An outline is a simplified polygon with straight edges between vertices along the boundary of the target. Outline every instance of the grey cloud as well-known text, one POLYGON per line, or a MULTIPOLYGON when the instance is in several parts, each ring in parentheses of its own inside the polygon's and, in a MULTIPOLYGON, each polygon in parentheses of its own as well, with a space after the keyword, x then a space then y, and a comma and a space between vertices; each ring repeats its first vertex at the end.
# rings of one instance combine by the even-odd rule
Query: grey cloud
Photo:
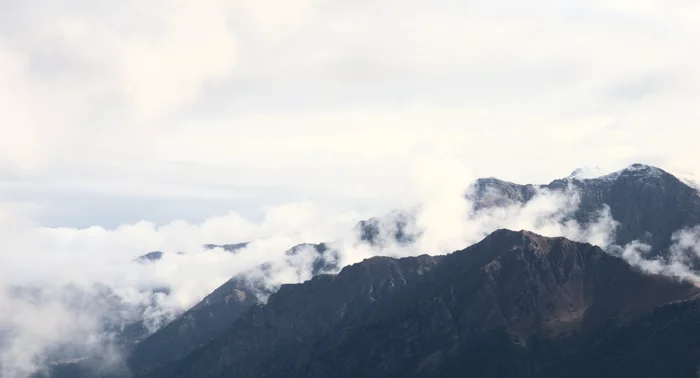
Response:
POLYGON ((656 95, 660 94, 664 91, 670 89, 674 83, 669 75, 665 73, 651 73, 626 81, 621 81, 610 86, 607 91, 611 96, 629 100, 637 100, 650 95, 656 95))
MULTIPOLYGON (((698 129, 687 122, 698 117, 698 54, 686 45, 700 35, 692 4, 654 6, 656 1, 518 2, 338 2, 260 0, 155 2, 78 1, 73 3, 0 1, 0 168, 9 172, 1 187, 0 230, 1 285, 23 283, 88 285, 101 280, 128 303, 141 303, 143 292, 124 289, 170 286, 171 295, 157 297, 147 316, 165 320, 193 303, 234 274, 267 261, 282 261, 270 284, 308 278, 308 271, 288 266, 282 252, 300 242, 330 242, 341 252, 340 265, 378 254, 443 253, 466 246, 497 227, 528 228, 538 232, 605 244, 614 220, 604 211, 591 229, 565 220, 577 205, 575 197, 541 193, 538 202, 494 211, 472 212, 462 196, 473 174, 497 175, 514 181, 545 182, 581 163, 613 167, 649 156, 675 170, 696 172, 698 129), (412 246, 389 243, 378 249, 359 242, 351 230, 355 221, 392 209, 417 207, 414 229, 422 235, 412 246), (188 250, 188 254, 164 258, 158 270, 121 264, 145 252, 188 250), (237 256, 199 249, 204 243, 230 243, 244 240, 256 241, 237 256), (282 204, 305 201, 315 204, 286 206, 282 204), (438 162, 420 167, 424 158, 438 162), (476 172, 462 169, 466 161, 476 172)), ((60 323, 52 323, 38 342, 28 342, 40 349, 61 340, 60 323)), ((628 260, 647 265, 642 243, 619 247, 628 260)), ((681 268, 652 262, 645 269, 670 272, 681 268)), ((305 265, 310 254, 301 254, 296 264, 305 265)), ((696 252, 688 244, 679 254, 696 252)))

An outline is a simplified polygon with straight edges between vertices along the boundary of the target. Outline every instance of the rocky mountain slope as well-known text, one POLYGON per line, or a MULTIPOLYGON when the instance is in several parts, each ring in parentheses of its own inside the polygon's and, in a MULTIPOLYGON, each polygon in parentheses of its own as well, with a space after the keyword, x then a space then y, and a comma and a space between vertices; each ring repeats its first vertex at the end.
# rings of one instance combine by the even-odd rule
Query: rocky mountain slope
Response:
MULTIPOLYGON (((533 234, 498 231, 475 246, 445 257, 425 257, 396 260, 379 257, 345 269, 337 276, 323 275, 302 285, 286 285, 263 306, 258 299, 273 294, 274 289, 250 280, 247 273, 232 278, 200 303, 136 345, 127 362, 135 376, 283 376, 341 376, 453 376, 460 369, 475 369, 483 376, 580 376, 617 371, 633 372, 632 360, 639 357, 652 364, 639 371, 644 373, 670 367, 663 360, 675 360, 665 352, 679 348, 656 349, 658 334, 637 329, 677 329, 669 314, 677 310, 682 325, 695 320, 694 288, 659 276, 645 276, 596 248, 560 239, 546 239, 533 234), (666 357, 653 366, 652 352, 666 357), (646 339, 635 338, 633 331, 645 335, 646 339), (496 361, 491 353, 505 356, 496 361), (305 304, 304 308, 293 307, 296 302, 305 304), (683 303, 665 304, 675 299, 683 303)), ((615 243, 622 245, 637 239, 652 245, 652 254, 665 257, 674 231, 700 224, 700 197, 694 186, 658 168, 638 164, 602 177, 600 170, 576 170, 569 176, 546 185, 520 185, 492 178, 478 179, 469 197, 477 210, 528 203, 542 190, 577 192, 581 202, 573 217, 583 225, 594 220, 605 206, 619 223, 615 243)), ((409 244, 421 236, 412 212, 396 212, 357 223, 358 239, 380 249, 388 243, 409 244)), ((318 256, 311 261, 313 275, 337 270, 335 254, 325 244, 296 246, 286 253, 290 258, 310 246, 318 256)), ((95 362, 89 359, 60 365, 60 370, 72 377, 77 369, 93 375, 95 362)), ((143 332, 138 323, 124 331, 129 340, 139 340, 143 332)), ((204 246, 235 252, 248 243, 204 246)), ((157 262, 163 255, 159 252, 141 256, 140 263, 157 262)), ((260 269, 264 277, 273 267, 264 265, 260 269)), ((695 346, 688 336, 679 338, 695 346)))
POLYGON ((574 217, 583 224, 590 222, 604 206, 609 206, 612 217, 619 223, 616 233, 615 244, 624 245, 634 240, 641 240, 651 245, 653 254, 664 255, 670 246, 672 234, 678 230, 700 224, 700 194, 695 188, 671 174, 659 168, 640 164, 634 164, 622 170, 602 177, 579 179, 575 172, 567 178, 555 180, 546 185, 521 185, 491 178, 477 180, 473 192, 472 199, 477 209, 496 206, 506 206, 516 203, 525 203, 531 200, 539 190, 544 189, 561 192, 571 188, 580 195, 580 206, 574 217))
MULTIPOLYGON (((129 359, 129 366, 133 373, 141 374, 151 371, 183 357, 212 340, 223 332, 243 313, 254 305, 260 302, 260 298, 271 295, 273 290, 247 277, 251 272, 244 272, 231 279, 215 290, 196 305, 136 345, 129 359)), ((338 269, 334 264, 333 252, 324 244, 302 244, 292 248, 285 253, 288 258, 292 259, 302 253, 315 253, 309 261, 310 267, 299 267, 311 271, 314 276, 324 271, 338 269)), ((268 264, 258 268, 264 276, 273 267, 268 264)))
MULTIPOLYGON (((632 330, 646 322, 651 323, 651 330, 667 326, 669 312, 685 310, 689 319, 694 319, 693 304, 673 304, 674 301, 691 301, 700 291, 696 286, 666 277, 642 274, 620 259, 606 254, 600 248, 559 238, 546 238, 532 233, 498 230, 476 245, 443 257, 422 256, 400 259, 376 257, 345 268, 338 275, 321 275, 302 284, 285 285, 264 304, 252 307, 217 339, 177 362, 152 373, 151 377, 443 377, 466 376, 491 377, 546 377, 561 372, 580 377, 560 361, 571 361, 589 374, 608 377, 625 376, 636 369, 636 359, 625 355, 625 351, 634 351, 637 345, 646 345, 636 357, 645 358, 658 348, 650 340, 655 334, 646 331, 636 338, 632 330), (612 370, 609 355, 603 352, 613 348, 621 351, 612 370)), ((658 366, 655 370, 670 368, 674 360, 653 359, 658 366)))

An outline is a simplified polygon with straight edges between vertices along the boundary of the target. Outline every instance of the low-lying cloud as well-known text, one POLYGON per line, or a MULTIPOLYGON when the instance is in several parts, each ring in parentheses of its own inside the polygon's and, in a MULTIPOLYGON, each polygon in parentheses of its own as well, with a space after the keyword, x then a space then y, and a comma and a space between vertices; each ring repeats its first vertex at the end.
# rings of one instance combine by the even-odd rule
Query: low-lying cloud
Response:
MULTIPOLYGON (((94 227, 84 229, 48 228, 34 225, 16 212, 4 212, 0 247, 0 376, 10 378, 26 377, 31 372, 44 367, 50 360, 81 356, 100 348, 110 350, 123 328, 143 320, 143 328, 150 333, 198 301, 232 276, 270 261, 303 265, 303 254, 290 261, 283 252, 301 242, 318 242, 331 239, 338 229, 351 228, 358 214, 326 214, 308 202, 269 208, 262 220, 255 222, 235 214, 212 218, 200 224, 191 224, 180 220, 160 227, 147 222, 121 226, 112 230, 94 227), (234 252, 226 251, 222 248, 205 248, 204 243, 222 244, 250 240, 246 247, 234 252), (166 251, 161 259, 153 263, 138 263, 134 258, 153 250, 166 251)), ((275 277, 280 283, 310 279, 306 271, 291 275, 281 265, 275 277)))
POLYGON ((608 246, 608 251, 623 258, 629 263, 648 273, 655 274, 661 274, 691 281, 700 284, 700 273, 698 270, 697 262, 700 257, 700 225, 695 227, 685 228, 677 231, 671 236, 672 242, 668 252, 665 256, 655 256, 652 252, 652 246, 642 240, 635 240, 623 246, 612 245, 608 246))
POLYGON ((286 253, 291 247, 303 243, 325 243, 331 252, 323 255, 331 267, 341 267, 375 255, 402 256, 425 254, 444 254, 467 247, 498 228, 525 229, 548 236, 560 236, 601 246, 645 271, 686 277, 696 277, 687 265, 688 257, 700 255, 700 227, 675 233, 670 261, 655 260, 647 257, 648 247, 639 240, 622 247, 613 245, 617 223, 605 207, 588 223, 580 224, 573 216, 581 201, 575 190, 553 191, 542 189, 527 203, 514 202, 502 207, 478 207, 468 199, 473 176, 457 161, 425 160, 416 165, 415 185, 400 194, 400 202, 409 210, 393 212, 377 219, 378 231, 372 244, 363 239, 356 222, 367 218, 367 214, 349 213, 337 214, 308 203, 289 204, 268 209, 261 220, 255 221, 236 214, 211 218, 200 224, 177 221, 163 226, 142 222, 109 230, 97 227, 83 229, 39 227, 15 213, 4 213, 0 242, 0 259, 0 375, 9 378, 22 378, 58 359, 83 357, 101 351, 108 361, 120 360, 119 338, 126 328, 136 323, 147 333, 152 332, 194 304, 231 277, 242 273, 259 288, 261 301, 282 284, 305 281, 312 277, 319 252, 313 245, 302 246, 293 253, 286 253), (245 247, 233 252, 218 248, 208 249, 205 244, 223 244, 249 241, 245 247), (134 261, 137 256, 156 250, 165 252, 159 261, 142 263, 134 261))

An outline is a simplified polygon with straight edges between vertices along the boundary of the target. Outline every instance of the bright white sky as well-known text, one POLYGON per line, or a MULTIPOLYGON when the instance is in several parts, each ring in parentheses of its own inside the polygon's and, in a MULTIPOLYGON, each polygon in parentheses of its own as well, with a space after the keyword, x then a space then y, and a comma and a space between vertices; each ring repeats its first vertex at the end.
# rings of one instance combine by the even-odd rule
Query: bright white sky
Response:
POLYGON ((307 200, 323 208, 377 213, 395 206, 405 189, 424 179, 421 162, 432 161, 431 170, 448 170, 456 160, 473 176, 496 176, 518 182, 547 182, 585 164, 613 170, 638 161, 675 171, 699 174, 700 105, 700 4, 695 0, 456 1, 374 0, 339 1, 327 0, 121 0, 0 0, 0 197, 3 207, 43 225, 78 227, 97 225, 111 227, 144 219, 161 224, 180 218, 192 222, 232 212, 259 217, 264 207, 307 200))
MULTIPOLYGON (((378 253, 356 244, 351 229, 357 220, 420 203, 420 244, 398 254, 445 253, 466 247, 496 228, 523 229, 605 245, 616 227, 609 214, 588 230, 559 220, 578 206, 572 197, 545 196, 528 204, 468 219, 464 190, 475 177, 494 176, 517 182, 545 183, 587 165, 614 171, 637 161, 700 177, 700 3, 696 0, 109 0, 0 0, 0 324, 19 335, 0 356, 0 361, 11 361, 0 374, 12 378, 25 378, 48 345, 80 339, 100 328, 86 326, 83 315, 50 300, 43 308, 2 297, 7 286, 35 284, 51 293, 74 283, 89 290, 96 281, 109 287, 135 308, 153 299, 143 288, 169 287, 172 294, 154 307, 168 314, 183 311, 235 274, 268 261, 287 261, 283 251, 300 242, 336 241, 344 265, 378 253), (254 241, 244 252, 202 251, 202 243, 232 243, 254 241), (172 252, 154 266, 134 264, 132 258, 153 250, 172 252), (24 369, 8 375, 8 368, 24 369)), ((293 266, 276 273, 275 283, 307 280, 311 274, 293 266)), ((688 243, 700 252, 700 231, 694 229, 688 243)), ((642 255, 635 250, 628 260, 644 267, 642 255)))

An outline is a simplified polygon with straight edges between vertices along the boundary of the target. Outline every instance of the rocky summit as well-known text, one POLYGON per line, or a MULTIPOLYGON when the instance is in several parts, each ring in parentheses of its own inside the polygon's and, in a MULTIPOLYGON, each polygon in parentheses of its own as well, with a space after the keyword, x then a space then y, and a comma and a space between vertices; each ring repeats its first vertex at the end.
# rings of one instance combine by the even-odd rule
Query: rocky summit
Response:
POLYGON ((478 179, 471 193, 471 197, 477 210, 484 208, 526 203, 531 200, 543 189, 558 192, 570 190, 579 195, 580 201, 578 208, 574 215, 575 219, 585 225, 595 220, 601 210, 608 206, 614 220, 618 222, 615 244, 624 245, 635 240, 641 240, 651 245, 653 256, 666 255, 672 242, 672 234, 678 230, 700 224, 700 195, 697 189, 675 176, 659 168, 641 164, 634 164, 624 169, 601 177, 584 178, 575 171, 567 178, 555 180, 546 185, 521 185, 493 178, 478 179))
MULTIPOLYGON (((120 332, 125 360, 107 361, 93 357, 54 362, 49 369, 53 378, 75 377, 182 377, 319 377, 435 378, 467 376, 482 377, 695 377, 700 366, 696 357, 700 352, 700 290, 695 285, 673 277, 646 274, 598 247, 561 238, 550 238, 526 231, 497 230, 477 244, 445 256, 422 256, 402 258, 374 257, 339 270, 340 255, 327 244, 300 244, 284 252, 285 266, 305 265, 301 268, 315 277, 303 283, 270 287, 264 284, 277 268, 271 262, 233 277, 196 305, 144 339, 143 323, 134 323, 120 332)), ((673 232, 700 224, 700 196, 693 185, 659 168, 637 164, 607 175, 599 169, 582 169, 545 185, 520 185, 493 178, 479 179, 467 194, 476 212, 496 207, 523 206, 544 192, 577 196, 576 210, 568 217, 585 226, 595 221, 605 208, 617 222, 615 243, 621 246, 637 239, 651 245, 650 257, 662 259, 669 255, 673 232)), ((422 236, 413 212, 396 211, 384 216, 359 222, 355 228, 358 241, 378 251, 390 245, 409 246, 422 236)), ((135 260, 141 263, 158 264, 164 253, 154 251, 135 260)), ((235 253, 248 244, 204 245, 235 253)))
MULTIPOLYGON (((136 345, 129 358, 129 367, 134 375, 146 374, 186 356, 195 350, 207 344, 224 332, 236 319, 264 298, 273 293, 273 289, 250 279, 249 272, 243 272, 226 282, 193 307, 136 345)), ((312 274, 316 275, 324 271, 336 269, 333 258, 334 251, 330 249, 324 244, 304 244, 295 246, 284 253, 289 258, 293 258, 300 253, 311 252, 313 255, 309 262, 312 274)), ((266 264, 259 268, 263 276, 270 267, 266 264)))
POLYGON ((687 354, 700 353, 698 300, 699 287, 669 277, 643 274, 619 258, 608 255, 598 247, 561 238, 548 238, 525 231, 498 230, 476 245, 446 256, 421 256, 398 259, 377 257, 346 267, 338 275, 320 275, 305 283, 285 285, 264 304, 254 305, 213 341, 180 360, 145 376, 156 377, 447 377, 463 376, 486 377, 658 377, 663 372, 694 373, 697 368, 687 354))

